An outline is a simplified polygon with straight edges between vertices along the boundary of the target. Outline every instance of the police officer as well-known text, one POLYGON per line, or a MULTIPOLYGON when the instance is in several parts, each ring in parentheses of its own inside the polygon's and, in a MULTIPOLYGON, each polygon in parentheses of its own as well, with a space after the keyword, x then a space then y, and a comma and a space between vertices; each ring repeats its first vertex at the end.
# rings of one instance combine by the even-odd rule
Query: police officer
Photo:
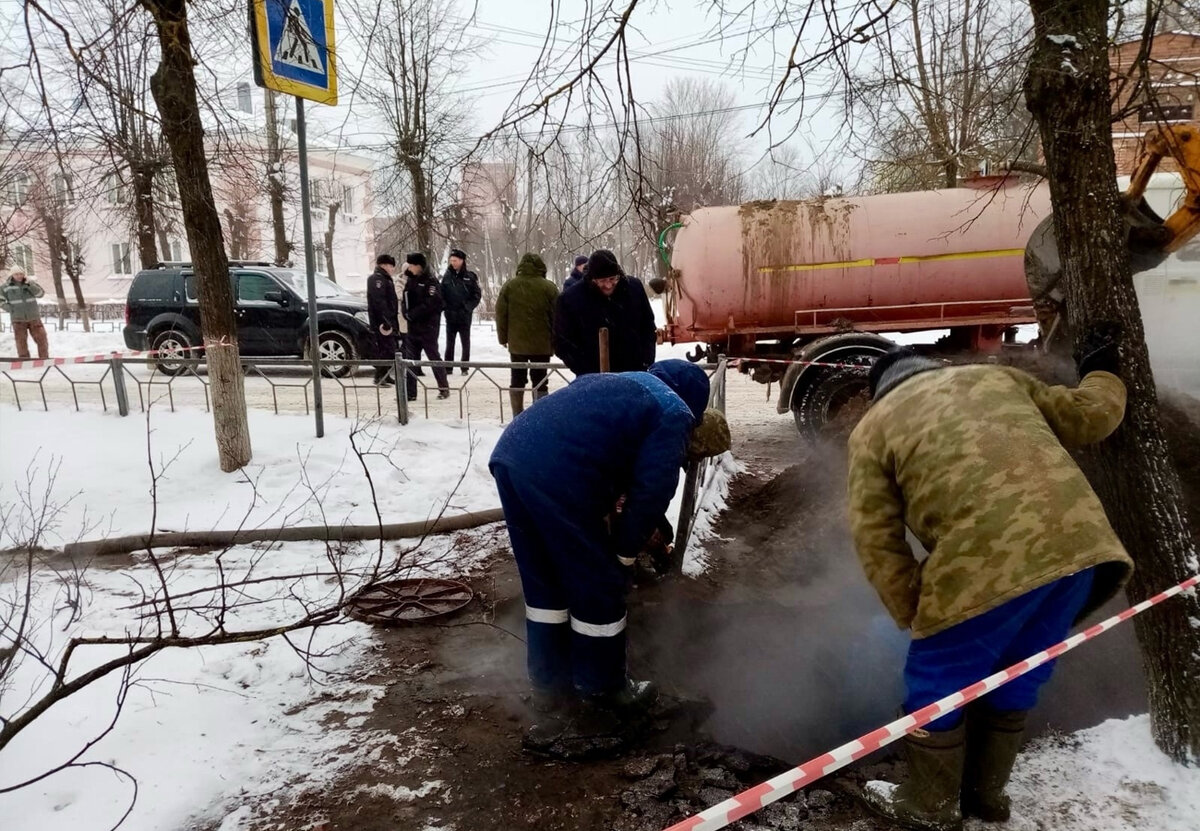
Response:
MULTIPOLYGON (((405 357, 410 360, 420 360, 422 352, 429 361, 441 361, 438 340, 444 303, 440 284, 437 278, 429 273, 425 256, 419 252, 408 254, 406 258, 405 279, 403 298, 403 314, 408 323, 408 334, 405 340, 405 357)), ((438 397, 444 399, 450 396, 446 368, 434 367, 432 371, 439 390, 438 397)), ((408 400, 415 401, 417 396, 417 385, 416 376, 410 372, 406 380, 406 392, 408 400)))
MULTIPOLYGON (((375 270, 368 279, 367 293, 368 315, 374 349, 373 359, 393 361, 399 349, 400 324, 399 319, 399 305, 393 277, 396 267, 395 258, 388 254, 382 254, 377 257, 375 270)), ((381 386, 391 386, 393 381, 390 377, 392 367, 388 365, 375 366, 373 382, 381 386)))

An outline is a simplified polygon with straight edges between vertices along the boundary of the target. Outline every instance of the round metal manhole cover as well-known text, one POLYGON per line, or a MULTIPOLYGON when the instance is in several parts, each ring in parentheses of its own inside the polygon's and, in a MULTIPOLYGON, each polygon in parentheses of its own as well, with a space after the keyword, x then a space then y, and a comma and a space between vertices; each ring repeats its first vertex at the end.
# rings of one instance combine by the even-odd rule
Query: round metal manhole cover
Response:
POLYGON ((473 595, 471 588, 461 581, 437 578, 413 578, 388 581, 369 587, 347 604, 346 612, 355 619, 381 626, 394 626, 420 623, 449 616, 459 612, 471 602, 473 595))

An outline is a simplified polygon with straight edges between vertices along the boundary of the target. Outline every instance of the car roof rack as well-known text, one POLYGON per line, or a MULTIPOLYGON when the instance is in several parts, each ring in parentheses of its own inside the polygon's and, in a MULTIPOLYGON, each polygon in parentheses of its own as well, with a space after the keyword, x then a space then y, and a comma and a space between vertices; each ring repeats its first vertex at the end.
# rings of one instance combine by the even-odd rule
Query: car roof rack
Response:
MULTIPOLYGON (((274 267, 274 263, 267 261, 235 260, 229 260, 228 263, 230 267, 274 267)), ((190 268, 194 267, 192 262, 188 261, 163 261, 156 264, 152 267, 158 269, 179 268, 190 268)))

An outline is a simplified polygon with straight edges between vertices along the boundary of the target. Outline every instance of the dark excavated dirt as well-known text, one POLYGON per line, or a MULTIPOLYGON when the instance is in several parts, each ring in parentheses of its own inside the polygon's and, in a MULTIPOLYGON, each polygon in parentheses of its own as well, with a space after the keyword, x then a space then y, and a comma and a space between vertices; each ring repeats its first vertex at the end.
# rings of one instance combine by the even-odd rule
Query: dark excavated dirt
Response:
MULTIPOLYGON (((520 736, 534 718, 525 701, 523 626, 519 582, 508 552, 497 550, 472 610, 444 627, 382 631, 388 691, 360 729, 385 729, 400 738, 394 749, 335 783, 258 819, 256 829, 305 829, 320 821, 322 831, 537 829, 544 831, 656 831, 891 718, 901 698, 900 670, 908 640, 893 625, 863 577, 850 543, 845 516, 845 457, 839 447, 792 445, 786 469, 772 469, 764 456, 735 481, 728 509, 717 529, 723 539, 709 543, 713 566, 700 580, 672 580, 634 590, 630 614, 630 666, 634 676, 655 678, 672 695, 707 703, 684 713, 668 730, 648 733, 643 744, 618 760, 565 763, 534 758, 520 750, 520 736), (433 779, 441 784, 426 797, 400 798, 379 785, 417 790, 433 779), (386 764, 414 749, 420 750, 405 766, 386 764)), ((1065 656, 1032 719, 1033 732, 1079 729, 1147 708, 1132 628, 1121 627, 1065 656)), ((745 829, 871 831, 885 826, 864 816, 845 792, 850 783, 898 772, 887 752, 731 827, 745 829)), ((1193 523, 1200 529, 1200 401, 1173 398, 1163 410, 1169 442, 1184 484, 1193 523)), ((347 746, 355 742, 355 731, 346 728, 347 746)))

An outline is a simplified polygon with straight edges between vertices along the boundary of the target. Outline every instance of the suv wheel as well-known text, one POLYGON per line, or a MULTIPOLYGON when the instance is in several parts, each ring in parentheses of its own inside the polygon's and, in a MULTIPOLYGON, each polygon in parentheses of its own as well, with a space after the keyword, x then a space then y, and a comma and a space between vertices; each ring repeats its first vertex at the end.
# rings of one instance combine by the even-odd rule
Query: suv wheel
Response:
POLYGON ((188 370, 189 364, 183 362, 179 359, 190 359, 200 357, 198 350, 192 349, 195 345, 190 337, 182 331, 172 329, 161 332, 154 337, 152 343, 152 348, 156 354, 156 363, 158 371, 166 375, 173 376, 178 375, 188 370))
POLYGON ((357 351, 351 338, 342 332, 334 330, 329 330, 318 333, 318 347, 322 363, 322 374, 328 377, 345 377, 354 369, 353 365, 349 363, 333 363, 331 362, 353 361, 358 358, 357 351))

